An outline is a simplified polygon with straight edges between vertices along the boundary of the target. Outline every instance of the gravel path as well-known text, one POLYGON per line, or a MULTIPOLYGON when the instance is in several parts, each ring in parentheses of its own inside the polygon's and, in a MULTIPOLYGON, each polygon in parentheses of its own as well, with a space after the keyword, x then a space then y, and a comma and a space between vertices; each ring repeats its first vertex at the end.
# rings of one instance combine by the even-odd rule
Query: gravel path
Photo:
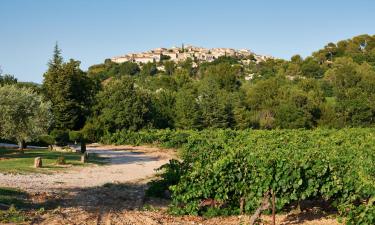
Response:
POLYGON ((78 167, 68 168, 62 172, 58 172, 51 174, 4 174, 0 173, 0 186, 7 187, 19 188, 28 192, 48 192, 66 189, 85 188, 99 186, 108 183, 118 183, 129 182, 153 176, 157 168, 166 163, 173 157, 173 152, 150 147, 114 146, 89 146, 86 150, 90 153, 95 153, 100 156, 105 157, 109 164, 103 165, 94 165, 86 167, 78 167))

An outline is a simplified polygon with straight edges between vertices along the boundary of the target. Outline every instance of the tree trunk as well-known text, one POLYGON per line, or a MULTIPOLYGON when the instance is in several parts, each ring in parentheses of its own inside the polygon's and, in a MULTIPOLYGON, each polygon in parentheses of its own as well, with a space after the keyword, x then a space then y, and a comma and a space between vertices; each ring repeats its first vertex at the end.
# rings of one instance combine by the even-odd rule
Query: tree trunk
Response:
POLYGON ((18 141, 18 142, 19 149, 22 153, 23 151, 26 147, 26 143, 23 139, 22 141, 18 141))
POLYGON ((270 204, 269 199, 270 201, 269 191, 267 191, 264 195, 262 202, 260 206, 251 217, 250 220, 249 224, 252 225, 256 224, 257 219, 261 217, 262 212, 270 207, 270 204))
POLYGON ((86 144, 85 140, 81 140, 81 153, 85 153, 86 151, 86 144))

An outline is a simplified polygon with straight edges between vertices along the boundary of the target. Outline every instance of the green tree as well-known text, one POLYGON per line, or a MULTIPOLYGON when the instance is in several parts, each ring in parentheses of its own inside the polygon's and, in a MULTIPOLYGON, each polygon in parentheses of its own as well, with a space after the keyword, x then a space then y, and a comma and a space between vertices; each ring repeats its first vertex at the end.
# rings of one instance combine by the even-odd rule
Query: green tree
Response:
POLYGON ((369 126, 375 122, 375 107, 373 103, 375 100, 375 72, 372 66, 366 63, 359 65, 350 58, 344 57, 342 58, 338 58, 332 68, 326 72, 325 77, 332 85, 335 99, 336 99, 336 110, 342 122, 341 121, 342 126, 369 126))
POLYGON ((31 88, 18 87, 15 85, 5 85, 0 88, 0 137, 5 139, 17 141, 21 150, 25 147, 25 142, 31 141, 36 139, 41 135, 46 133, 52 121, 52 115, 50 112, 50 103, 43 101, 42 96, 37 94, 31 88))
POLYGON ((150 124, 151 101, 149 95, 141 90, 136 88, 133 79, 127 76, 124 76, 118 79, 115 79, 108 83, 97 95, 97 104, 95 107, 96 121, 101 124, 105 131, 114 132, 117 130, 127 129, 132 130, 138 130, 150 124))
POLYGON ((155 63, 147 62, 149 63, 144 64, 142 67, 140 74, 143 76, 152 76, 156 74, 157 74, 158 70, 157 71, 157 67, 155 63))
POLYGON ((301 68, 302 73, 305 77, 316 78, 322 78, 324 74, 324 68, 323 68, 320 66, 318 61, 311 57, 309 57, 302 63, 301 68))
POLYGON ((230 127, 233 123, 232 106, 230 99, 231 98, 230 94, 226 91, 221 89, 217 84, 208 80, 201 82, 198 100, 200 110, 201 114, 201 118, 202 126, 206 128, 226 128, 230 127))
POLYGON ((44 75, 43 89, 46 99, 49 99, 52 103, 52 108, 55 120, 54 127, 58 129, 74 129, 74 130, 82 128, 89 113, 95 91, 95 83, 79 68, 80 62, 71 59, 69 62, 63 62, 63 58, 61 56, 61 51, 56 44, 53 57, 49 64, 48 70, 44 75))
POLYGON ((175 94, 174 92, 169 90, 159 89, 159 90, 155 92, 152 96, 152 104, 153 110, 152 114, 153 120, 153 124, 155 128, 162 128, 160 129, 169 128, 174 128, 175 112, 175 94))
POLYGON ((220 64, 209 66, 203 71, 200 72, 202 72, 202 76, 204 79, 208 79, 212 82, 215 82, 218 86, 219 88, 224 89, 228 91, 233 91, 238 89, 240 85, 238 78, 241 76, 241 67, 236 66, 232 66, 232 65, 226 62, 220 64))
POLYGON ((175 110, 176 116, 175 127, 182 129, 193 129, 200 128, 201 124, 201 117, 199 109, 198 98, 196 88, 192 85, 188 84, 183 87, 177 92, 176 97, 176 101, 175 110))
POLYGON ((139 67, 136 63, 130 62, 125 62, 118 65, 118 74, 121 75, 135 75, 139 73, 140 72, 140 68, 139 67))
POLYGON ((174 73, 175 69, 175 65, 174 61, 166 61, 162 64, 164 64, 165 72, 168 75, 172 75, 174 73))
POLYGON ((0 86, 8 84, 13 84, 17 83, 17 77, 16 79, 13 75, 5 74, 3 76, 1 69, 0 70, 0 86))

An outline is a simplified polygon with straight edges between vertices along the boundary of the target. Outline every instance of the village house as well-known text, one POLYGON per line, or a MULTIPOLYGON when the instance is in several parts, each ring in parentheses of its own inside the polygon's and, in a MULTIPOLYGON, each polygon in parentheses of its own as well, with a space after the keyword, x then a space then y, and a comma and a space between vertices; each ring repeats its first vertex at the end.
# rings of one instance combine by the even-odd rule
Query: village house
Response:
POLYGON ((238 50, 230 48, 211 48, 211 49, 187 45, 187 46, 167 48, 156 48, 146 52, 140 53, 132 53, 125 55, 111 58, 112 61, 116 63, 122 63, 128 61, 133 62, 140 64, 151 62, 159 62, 162 55, 168 56, 170 60, 177 62, 183 61, 189 58, 199 61, 204 62, 210 62, 222 56, 226 56, 239 57, 245 58, 251 55, 253 55, 256 62, 263 61, 270 57, 267 56, 257 55, 246 49, 242 49, 238 50))

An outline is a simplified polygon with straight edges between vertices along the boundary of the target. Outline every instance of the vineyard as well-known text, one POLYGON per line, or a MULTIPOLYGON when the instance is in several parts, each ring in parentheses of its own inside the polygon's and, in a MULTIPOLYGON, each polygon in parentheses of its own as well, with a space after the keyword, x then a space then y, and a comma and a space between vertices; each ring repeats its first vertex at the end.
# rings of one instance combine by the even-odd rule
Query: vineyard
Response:
POLYGON ((103 137, 103 142, 139 144, 156 144, 169 147, 175 147, 180 149, 181 161, 175 160, 164 166, 163 180, 154 182, 149 191, 154 192, 161 191, 163 187, 170 189, 172 196, 171 213, 213 216, 244 213, 251 214, 259 207, 265 194, 271 191, 276 194, 276 209, 280 211, 285 210, 289 206, 307 200, 324 201, 337 210, 341 217, 349 224, 375 224, 375 129, 348 129, 334 130, 318 129, 316 130, 246 130, 242 131, 222 130, 187 131, 157 130, 135 132, 119 132, 103 137), (209 200, 214 204, 201 204, 209 200))

